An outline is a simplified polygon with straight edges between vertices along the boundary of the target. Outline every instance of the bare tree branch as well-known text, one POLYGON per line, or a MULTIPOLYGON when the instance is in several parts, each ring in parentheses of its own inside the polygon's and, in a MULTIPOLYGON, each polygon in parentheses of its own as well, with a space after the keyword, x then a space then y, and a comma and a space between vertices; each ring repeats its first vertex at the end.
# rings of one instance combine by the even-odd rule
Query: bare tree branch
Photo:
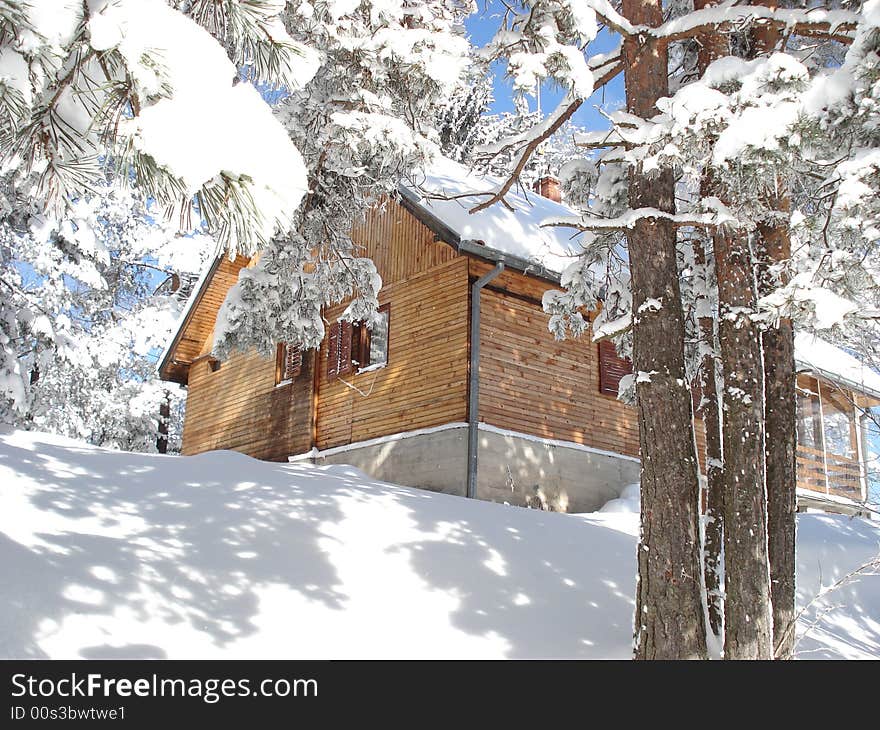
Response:
MULTIPOLYGON (((514 169, 495 194, 469 211, 471 215, 485 209, 497 202, 503 201, 504 197, 518 180, 530 157, 540 144, 552 136, 564 123, 570 119, 581 106, 585 100, 582 98, 566 99, 557 111, 550 124, 545 125, 542 131, 526 144, 514 169)), ((623 69, 623 63, 616 62, 597 81, 593 89, 599 88, 618 75, 623 69)))

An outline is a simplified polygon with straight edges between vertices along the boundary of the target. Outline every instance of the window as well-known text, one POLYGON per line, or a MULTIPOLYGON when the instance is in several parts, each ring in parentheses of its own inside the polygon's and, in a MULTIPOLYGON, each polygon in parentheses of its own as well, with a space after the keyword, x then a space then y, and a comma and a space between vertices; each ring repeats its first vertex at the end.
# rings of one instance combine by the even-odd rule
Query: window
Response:
POLYGON ((291 343, 281 343, 277 346, 276 357, 276 375, 275 379, 276 385, 286 384, 294 380, 302 371, 302 351, 299 346, 291 343))
POLYGON ((370 329, 363 322, 355 325, 354 335, 357 346, 353 348, 355 355, 355 361, 359 371, 377 368, 386 364, 388 360, 388 350, 390 311, 390 305, 386 304, 379 308, 377 317, 370 329))
POLYGON ((797 444, 812 449, 822 449, 822 425, 818 395, 808 390, 802 390, 799 387, 797 395, 797 444))
POLYGON ((623 376, 632 373, 632 362, 628 359, 621 358, 617 355, 614 343, 609 340, 603 340, 598 343, 599 375, 599 389, 601 393, 616 396, 618 395, 619 383, 623 376))
POLYGON ((851 420, 847 414, 830 408, 824 419, 825 440, 827 453, 847 457, 854 457, 854 451, 852 447, 851 420))
POLYGON ((822 392, 823 414, 823 423, 826 449, 827 453, 852 459, 856 454, 855 447, 855 415, 853 407, 843 394, 826 388, 823 383, 822 392))
POLYGON ((359 372, 380 367, 386 364, 388 360, 390 321, 390 305, 386 304, 380 307, 375 321, 370 328, 363 322, 354 323, 343 321, 337 322, 330 326, 328 334, 327 361, 327 378, 332 381, 353 371, 359 372))

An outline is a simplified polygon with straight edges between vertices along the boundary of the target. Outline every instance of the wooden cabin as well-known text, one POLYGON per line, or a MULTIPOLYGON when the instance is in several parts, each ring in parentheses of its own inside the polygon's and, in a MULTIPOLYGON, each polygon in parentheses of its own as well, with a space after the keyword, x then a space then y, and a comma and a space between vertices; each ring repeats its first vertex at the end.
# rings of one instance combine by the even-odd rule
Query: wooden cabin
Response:
MULTIPOLYGON (((371 211, 352 236, 375 263, 384 283, 379 295, 381 320, 373 329, 338 321, 345 305, 326 308, 327 333, 319 351, 302 351, 279 342, 275 359, 242 352, 221 363, 211 356, 214 323, 221 303, 249 259, 218 259, 200 280, 159 366, 162 378, 188 386, 182 453, 186 454, 229 448, 266 460, 353 464, 375 477, 390 482, 514 504, 579 513, 596 509, 639 478, 638 433, 635 410, 617 399, 618 382, 630 369, 609 343, 593 343, 588 337, 558 342, 550 334, 541 304, 542 293, 558 284, 560 272, 579 246, 564 229, 541 228, 541 220, 574 214, 558 202, 536 193, 509 195, 513 210, 499 205, 472 216, 467 211, 481 198, 456 196, 491 185, 446 160, 415 186, 371 211)), ((848 378, 803 362, 805 372, 799 376, 799 477, 803 496, 812 507, 857 502, 865 498, 864 435, 858 405, 880 402, 880 376, 867 372, 868 382, 855 373, 855 359, 832 347, 848 359, 848 378)))

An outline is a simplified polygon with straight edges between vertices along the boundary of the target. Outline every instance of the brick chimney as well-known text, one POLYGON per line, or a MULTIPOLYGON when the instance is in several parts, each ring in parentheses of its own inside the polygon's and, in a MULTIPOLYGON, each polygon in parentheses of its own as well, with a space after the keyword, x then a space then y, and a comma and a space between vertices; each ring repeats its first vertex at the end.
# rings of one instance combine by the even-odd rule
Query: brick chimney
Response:
POLYGON ((561 202, 561 192, 560 181, 556 178, 549 175, 545 175, 537 180, 534 184, 533 189, 542 196, 560 204, 561 202))

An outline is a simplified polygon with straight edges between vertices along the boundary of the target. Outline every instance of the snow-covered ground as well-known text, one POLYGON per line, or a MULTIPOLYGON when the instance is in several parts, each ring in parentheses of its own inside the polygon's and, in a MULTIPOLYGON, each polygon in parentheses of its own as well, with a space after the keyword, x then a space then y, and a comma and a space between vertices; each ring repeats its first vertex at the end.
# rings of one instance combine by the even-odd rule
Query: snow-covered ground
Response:
MULTIPOLYGON (((162 457, 107 451, 57 437, 6 430, 0 436, 0 657, 106 658, 541 657, 629 657, 635 574, 636 516, 619 503, 614 511, 578 516, 530 511, 375 482, 352 468, 261 463, 229 451, 190 457, 162 457)), ((834 591, 808 610, 801 622, 801 657, 880 657, 880 576, 865 576, 834 591)), ((880 523, 810 513, 799 520, 799 596, 802 604, 880 551, 880 523)))

